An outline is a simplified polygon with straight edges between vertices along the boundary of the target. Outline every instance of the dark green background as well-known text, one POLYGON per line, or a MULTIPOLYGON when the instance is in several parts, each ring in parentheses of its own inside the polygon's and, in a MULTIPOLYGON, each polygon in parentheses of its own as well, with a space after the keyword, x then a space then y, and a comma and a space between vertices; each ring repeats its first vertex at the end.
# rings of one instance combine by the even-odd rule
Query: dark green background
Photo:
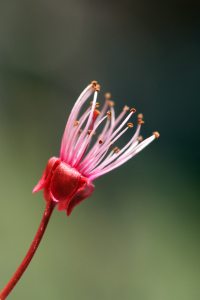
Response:
MULTIPOLYGON (((45 205, 41 192, 33 195, 31 191, 40 178, 47 161, 52 156, 58 156, 62 136, 69 113, 77 97, 91 80, 96 80, 102 85, 98 100, 102 105, 105 92, 110 91, 118 114, 126 103, 144 114, 145 123, 141 133, 146 138, 155 130, 160 131, 161 137, 126 164, 94 181, 96 188, 91 198, 76 207, 69 218, 64 212, 54 212, 42 242, 31 264, 9 297, 10 300, 26 299, 115 300, 178 300, 200 300, 200 233, 199 161, 200 65, 200 5, 198 1, 119 1, 62 0, 10 1, 1 0, 0 5, 0 188, 1 193, 0 226, 0 290, 4 287, 20 263, 29 247, 38 227, 45 205)), ((129 131, 119 142, 119 146, 127 142, 133 132, 129 131)), ((131 119, 136 126, 136 115, 131 119)))

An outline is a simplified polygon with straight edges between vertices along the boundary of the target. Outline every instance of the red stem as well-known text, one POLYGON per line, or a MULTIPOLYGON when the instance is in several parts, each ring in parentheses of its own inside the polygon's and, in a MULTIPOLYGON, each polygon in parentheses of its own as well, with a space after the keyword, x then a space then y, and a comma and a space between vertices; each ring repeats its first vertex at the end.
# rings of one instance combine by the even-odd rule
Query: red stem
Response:
POLYGON ((39 245, 44 233, 48 223, 51 215, 56 204, 53 200, 50 200, 46 205, 46 207, 39 227, 35 237, 26 255, 21 264, 11 279, 6 286, 2 291, 0 294, 0 300, 4 300, 9 294, 17 283, 21 277, 28 266, 36 251, 39 245))

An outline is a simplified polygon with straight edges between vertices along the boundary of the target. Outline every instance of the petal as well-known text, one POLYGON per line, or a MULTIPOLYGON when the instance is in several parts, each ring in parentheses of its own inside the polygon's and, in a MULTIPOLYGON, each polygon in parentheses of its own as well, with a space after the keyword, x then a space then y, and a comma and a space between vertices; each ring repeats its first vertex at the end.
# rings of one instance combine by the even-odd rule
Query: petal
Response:
POLYGON ((40 190, 47 186, 47 185, 50 181, 52 174, 53 170, 57 167, 60 162, 60 159, 56 157, 51 157, 53 158, 50 158, 47 164, 42 176, 40 180, 33 190, 32 192, 35 193, 40 190))
POLYGON ((73 168, 65 162, 61 162, 57 167, 55 170, 51 179, 50 188, 50 195, 54 201, 58 202, 63 201, 69 199, 74 195, 77 190, 79 186, 79 182, 81 175, 77 170, 73 168))
MULTIPOLYGON (((67 216, 69 216, 71 213, 74 207, 81 202, 87 198, 90 197, 94 190, 94 185, 90 182, 87 180, 85 184, 81 187, 78 190, 72 198, 67 204, 66 208, 67 212, 67 216)), ((60 210, 61 210, 60 206, 59 209, 60 210)))

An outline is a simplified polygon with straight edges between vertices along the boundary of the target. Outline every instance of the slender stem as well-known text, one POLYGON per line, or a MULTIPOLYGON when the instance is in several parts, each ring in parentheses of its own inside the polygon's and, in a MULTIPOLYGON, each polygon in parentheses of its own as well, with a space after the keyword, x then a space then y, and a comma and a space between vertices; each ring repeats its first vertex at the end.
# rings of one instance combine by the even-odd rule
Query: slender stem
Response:
POLYGON ((9 294, 17 283, 21 277, 28 266, 36 251, 39 245, 44 233, 48 223, 51 215, 56 204, 53 200, 50 200, 46 205, 46 207, 39 227, 35 237, 26 255, 21 264, 11 279, 5 287, 0 294, 0 300, 4 300, 9 294))

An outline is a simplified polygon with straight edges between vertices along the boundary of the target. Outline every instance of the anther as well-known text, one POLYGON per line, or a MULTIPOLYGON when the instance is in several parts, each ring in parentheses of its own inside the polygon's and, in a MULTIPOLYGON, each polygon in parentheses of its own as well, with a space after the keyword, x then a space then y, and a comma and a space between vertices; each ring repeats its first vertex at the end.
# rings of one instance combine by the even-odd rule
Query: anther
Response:
POLYGON ((107 117, 109 121, 111 118, 111 111, 107 111, 107 117))
POLYGON ((95 91, 99 92, 100 90, 100 85, 98 84, 96 84, 95 88, 94 86, 95 90, 95 91))
POLYGON ((135 113, 136 111, 137 110, 133 108, 129 110, 131 111, 129 112, 131 112, 135 113))
POLYGON ((130 108, 129 107, 125 105, 123 109, 123 111, 128 111, 130 108))
POLYGON ((110 146, 111 148, 113 145, 113 143, 111 143, 110 146))
MULTIPOLYGON (((95 107, 99 107, 99 103, 97 102, 96 101, 95 107)), ((93 101, 91 101, 90 104, 91 107, 93 105, 93 101)))
POLYGON ((137 140, 140 142, 143 140, 143 137, 140 135, 137 140))
POLYGON ((156 138, 157 138, 161 135, 157 132, 153 132, 153 134, 154 134, 156 138))
POLYGON ((87 134, 90 135, 92 131, 93 130, 88 130, 87 134))
POLYGON ((128 123, 127 125, 130 129, 131 127, 132 129, 133 125, 132 123, 128 123))
POLYGON ((138 119, 138 123, 141 125, 145 123, 142 119, 138 119))
POLYGON ((94 87, 97 83, 97 81, 92 81, 91 83, 94 87))
POLYGON ((94 135, 97 133, 94 131, 93 134, 94 135))
POLYGON ((113 150, 116 154, 119 153, 120 149, 117 147, 116 146, 113 150))
POLYGON ((139 114, 138 114, 137 118, 139 119, 143 119, 143 114, 141 113, 139 114))
POLYGON ((75 121, 74 126, 78 126, 79 122, 77 121, 75 121))
POLYGON ((110 100, 111 96, 111 94, 110 93, 106 93, 105 95, 105 99, 108 100, 110 100))
POLYGON ((114 102, 110 100, 109 102, 108 102, 110 107, 113 107, 115 103, 114 102))
POLYGON ((99 144, 102 144, 104 142, 101 140, 99 140, 99 144))
POLYGON ((81 128, 78 132, 79 136, 82 132, 82 129, 81 128))

